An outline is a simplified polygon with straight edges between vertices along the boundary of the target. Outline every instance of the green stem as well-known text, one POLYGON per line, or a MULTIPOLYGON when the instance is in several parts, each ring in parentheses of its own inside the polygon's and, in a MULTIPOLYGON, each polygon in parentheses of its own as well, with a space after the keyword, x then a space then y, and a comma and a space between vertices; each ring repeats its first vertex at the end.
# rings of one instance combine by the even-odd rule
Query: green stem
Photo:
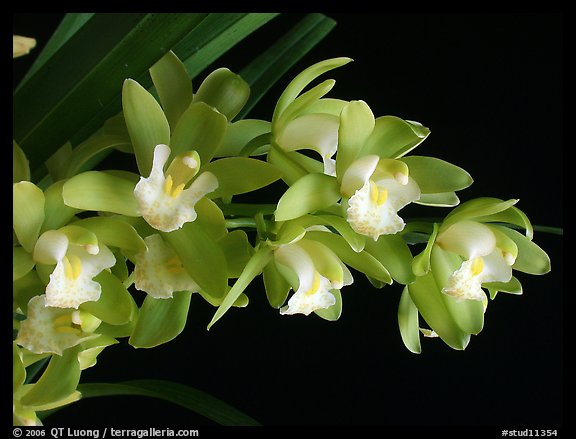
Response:
POLYGON ((239 228, 249 228, 256 229, 257 225, 255 219, 253 218, 235 218, 233 219, 226 219, 225 222, 226 228, 230 229, 239 228))

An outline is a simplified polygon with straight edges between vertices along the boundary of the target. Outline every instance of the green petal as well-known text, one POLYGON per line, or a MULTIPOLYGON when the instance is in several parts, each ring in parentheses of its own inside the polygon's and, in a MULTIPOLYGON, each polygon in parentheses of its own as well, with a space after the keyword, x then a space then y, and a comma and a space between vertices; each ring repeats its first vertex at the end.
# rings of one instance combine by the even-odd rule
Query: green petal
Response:
POLYGON ((263 279, 267 298, 270 305, 271 306, 278 309, 285 303, 291 288, 291 286, 277 269, 275 263, 270 263, 263 268, 263 279))
POLYGON ((314 313, 325 320, 330 321, 335 321, 339 319, 342 313, 342 298, 340 290, 330 290, 330 293, 333 294, 336 299, 336 303, 327 308, 318 309, 314 311, 314 313))
POLYGON ((419 327, 418 310, 411 298, 409 292, 408 287, 405 287, 401 295, 398 310, 398 323, 401 337, 406 348, 413 353, 421 353, 420 334, 419 327))
POLYGON ((78 356, 79 361, 81 370, 84 370, 93 366, 97 363, 97 356, 101 353, 104 348, 118 343, 118 341, 111 337, 103 335, 99 335, 98 337, 88 340, 84 342, 80 345, 82 349, 78 356))
POLYGON ((548 254, 540 247, 521 233, 515 230, 502 226, 491 226, 496 227, 515 242, 518 248, 518 255, 515 262, 512 266, 513 269, 530 274, 539 275, 548 273, 551 269, 551 263, 548 254))
POLYGON ((405 285, 411 283, 414 279, 414 274, 412 270, 412 254, 405 241, 400 234, 394 235, 381 235, 377 241, 370 240, 366 240, 366 251, 375 257, 390 273, 393 279, 398 282, 405 285))
MULTIPOLYGON (((481 301, 473 300, 466 300, 458 301, 453 297, 443 294, 443 299, 447 309, 454 321, 464 333, 477 334, 482 330, 484 322, 484 305, 481 301)), ((460 266, 462 261, 460 257, 435 246, 432 251, 431 258, 432 273, 434 276, 436 283, 440 289, 444 286, 448 284, 448 279, 460 266)))
POLYGON ((222 248, 223 252, 227 259, 228 275, 229 278, 235 278, 239 277, 251 257, 254 252, 253 248, 248 240, 247 234, 242 230, 234 230, 226 235, 218 241, 218 245, 222 248))
POLYGON ((365 155, 348 165, 343 175, 339 172, 339 181, 341 181, 341 191, 342 195, 349 198, 353 196, 358 189, 362 188, 377 168, 380 159, 377 155, 371 154, 373 155, 365 155))
POLYGON ((209 329, 230 309, 239 297, 252 281, 257 276, 262 273, 263 269, 269 262, 272 256, 272 249, 268 246, 263 246, 254 253, 241 274, 233 286, 228 292, 207 327, 209 329))
POLYGON ((14 393, 22 384, 23 386, 26 376, 26 370, 23 364, 21 355, 20 350, 17 344, 13 341, 13 389, 14 393))
POLYGON ((123 112, 127 127, 133 147, 140 175, 147 176, 151 173, 154 149, 158 144, 164 144, 168 145, 170 141, 170 127, 165 115, 160 105, 152 95, 137 82, 131 79, 125 79, 122 91, 122 100, 123 112))
POLYGON ((29 163, 24 152, 16 142, 17 141, 13 140, 13 184, 22 181, 30 181, 30 172, 29 163))
MULTIPOLYGON (((335 80, 326 80, 299 96, 287 106, 280 116, 275 120, 273 120, 272 128, 272 132, 275 133, 281 134, 284 130, 289 122, 295 119, 306 110, 306 108, 318 100, 332 89, 335 84, 335 80)), ((323 114, 326 116, 331 116, 329 115, 323 114)), ((306 113, 310 115, 307 111, 306 113)))
POLYGON ((104 322, 114 325, 121 325, 129 322, 131 316, 133 299, 131 295, 118 278, 108 271, 104 270, 93 279, 101 285, 101 294, 98 301, 85 302, 80 305, 80 309, 88 312, 104 322))
POLYGON ((21 404, 30 407, 39 406, 43 406, 66 398, 75 391, 80 379, 80 366, 78 360, 79 347, 77 346, 72 348, 65 350, 62 356, 57 355, 53 355, 46 369, 40 378, 26 394, 21 399, 21 404))
POLYGON ((24 276, 34 267, 35 263, 30 253, 27 252, 24 248, 20 247, 13 247, 13 280, 16 280, 24 276))
POLYGON ((63 187, 65 183, 65 180, 61 180, 49 186, 44 192, 45 200, 45 205, 44 209, 45 213, 45 219, 41 229, 42 232, 62 227, 70 221, 79 210, 65 205, 63 198, 63 187))
POLYGON ((344 57, 334 58, 322 61, 309 67, 296 76, 288 85, 278 100, 273 115, 273 122, 281 115, 289 104, 294 101, 304 88, 319 76, 328 71, 346 64, 352 61, 352 59, 344 57))
POLYGON ((251 192, 264 187, 280 179, 282 175, 278 168, 262 160, 244 157, 228 157, 213 161, 202 168, 203 171, 208 171, 214 174, 218 180, 218 188, 207 196, 211 198, 217 198, 244 193, 251 192))
POLYGON ((187 272, 203 291, 216 299, 224 296, 227 290, 228 284, 228 271, 226 258, 222 250, 215 240, 208 234, 200 224, 195 221, 193 222, 185 223, 182 228, 169 233, 161 233, 165 240, 171 245, 178 255, 187 272))
POLYGON ((311 218, 318 220, 317 224, 322 224, 334 228, 347 242, 354 251, 359 252, 364 249, 366 241, 365 236, 359 234, 355 232, 344 218, 334 215, 318 215, 311 218))
POLYGON ((454 320, 453 316, 446 306, 444 299, 445 294, 441 293, 431 272, 425 275, 418 277, 415 282, 407 286, 411 298, 423 318, 428 324, 442 339, 447 344, 454 349, 461 350, 465 349, 470 339, 470 334, 463 331, 454 320))
POLYGON ((208 198, 204 197, 196 203, 195 208, 197 215, 195 222, 202 226, 203 229, 212 239, 217 240, 223 237, 227 234, 226 221, 222 211, 218 205, 208 198))
POLYGON ((193 97, 193 85, 186 68, 177 56, 171 51, 169 51, 149 69, 152 80, 168 122, 173 131, 184 111, 188 108, 192 101, 193 97))
POLYGON ((314 263, 315 269, 322 275, 331 281, 342 282, 344 281, 342 263, 335 253, 326 246, 316 241, 304 238, 299 240, 297 245, 304 249, 309 255, 314 263))
MULTIPOLYGON (((266 133, 270 133, 271 122, 257 119, 242 119, 229 125, 222 143, 216 152, 215 157, 237 156, 244 147, 252 140, 266 133)), ((254 151, 251 155, 257 155, 265 153, 266 149, 261 148, 254 151)))
POLYGON ((69 178, 85 170, 91 170, 90 164, 109 149, 116 149, 133 152, 131 142, 127 132, 109 133, 103 130, 90 137, 74 148, 62 167, 64 168, 61 172, 61 178, 69 178))
POLYGON ((356 252, 351 248, 343 237, 330 232, 314 231, 309 231, 305 234, 307 239, 315 240, 325 245, 337 255, 343 263, 373 278, 388 284, 392 284, 392 279, 388 271, 376 258, 366 251, 356 252))
POLYGON ((45 284, 40 279, 36 270, 31 270, 25 275, 13 281, 13 300, 16 306, 21 309, 25 315, 27 312, 27 306, 30 299, 44 292, 45 288, 45 284))
POLYGON ((513 224, 525 229, 525 236, 531 241, 533 237, 533 227, 527 215, 515 206, 512 206, 507 209, 496 213, 484 216, 476 217, 475 221, 486 222, 500 222, 513 224))
POLYGON ((433 246, 435 242, 438 231, 438 224, 434 223, 434 228, 428 239, 425 249, 419 254, 415 256, 412 262, 412 269, 413 273, 417 276, 423 276, 430 272, 430 259, 433 246))
POLYGON ((250 95, 250 87, 239 75, 234 73, 227 68, 222 67, 211 72, 203 81, 195 95, 193 102, 203 102, 215 108, 227 117, 229 122, 239 113, 246 103, 250 95))
POLYGON ((336 167, 337 175, 340 180, 352 162, 356 159, 364 144, 374 129, 375 123, 375 118, 369 106, 363 101, 352 101, 343 108, 340 118, 340 126, 338 132, 338 153, 336 161, 336 167))
POLYGON ((116 247, 129 252, 136 253, 142 252, 146 250, 146 245, 141 237, 131 225, 123 221, 109 217, 93 217, 80 220, 73 225, 80 226, 93 232, 97 237, 99 242, 111 247, 116 247))
POLYGON ((493 282, 485 283, 481 286, 489 290, 491 299, 494 299, 498 292, 502 292, 510 294, 519 295, 523 294, 523 289, 521 284, 519 280, 513 276, 510 281, 506 282, 493 282))
POLYGON ((45 198, 42 190, 32 183, 24 181, 13 184, 13 228, 18 241, 27 252, 32 253, 35 244, 40 232, 45 216, 44 210, 45 202, 45 198))
POLYGON ((312 103, 302 110, 301 114, 320 113, 330 114, 336 116, 340 116, 342 111, 347 104, 348 106, 348 101, 343 100, 334 98, 322 98, 312 103))
POLYGON ((409 156, 399 159, 408 165, 409 169, 410 175, 418 184, 422 193, 438 193, 458 191, 471 185, 473 181, 471 176, 464 169, 440 159, 422 156, 409 156))
POLYGON ((441 227, 444 229, 459 221, 466 220, 473 220, 495 214, 504 211, 508 209, 519 201, 516 199, 512 199, 505 201, 495 198, 489 197, 481 197, 464 202, 450 212, 445 218, 441 227))
POLYGON ((308 173, 305 167, 293 158, 299 154, 296 152, 289 152, 283 151, 278 145, 272 145, 267 155, 267 161, 278 168, 281 172, 283 181, 290 186, 300 179, 307 175, 308 173))
POLYGON ((414 201, 414 203, 422 205, 438 207, 453 207, 459 205, 460 201, 457 195, 453 192, 444 192, 446 193, 421 194, 420 199, 414 201))
POLYGON ((374 129, 372 133, 365 143, 360 155, 376 154, 383 158, 398 158, 403 156, 423 142, 430 133, 429 129, 416 122, 408 121, 399 118, 395 116, 381 116, 376 119, 374 129))
POLYGON ((83 210, 112 212, 129 216, 139 216, 137 199, 134 196, 134 189, 135 185, 133 181, 108 173, 97 171, 89 171, 71 178, 64 184, 62 192, 64 203, 68 206, 83 210))
POLYGON ((446 250, 468 259, 478 256, 484 256, 493 252, 496 245, 496 238, 491 228, 481 223, 474 221, 464 220, 453 224, 447 228, 441 226, 436 241, 437 245, 446 250))
POLYGON ((135 348, 152 348, 167 342, 173 339, 180 334, 186 325, 192 292, 175 292, 173 298, 167 299, 156 299, 150 296, 146 297, 142 305, 136 325, 128 343, 135 348))
POLYGON ((171 149, 171 157, 190 150, 196 150, 200 157, 201 164, 208 164, 222 143, 226 133, 228 123, 225 115, 203 102, 193 102, 185 112, 181 116, 178 123, 174 129, 169 145, 171 149))
POLYGON ((334 177, 323 174, 308 174, 294 183, 282 196, 278 202, 278 206, 275 212, 275 217, 277 221, 284 221, 299 217, 299 216, 329 207, 337 203, 341 197, 338 183, 334 177))

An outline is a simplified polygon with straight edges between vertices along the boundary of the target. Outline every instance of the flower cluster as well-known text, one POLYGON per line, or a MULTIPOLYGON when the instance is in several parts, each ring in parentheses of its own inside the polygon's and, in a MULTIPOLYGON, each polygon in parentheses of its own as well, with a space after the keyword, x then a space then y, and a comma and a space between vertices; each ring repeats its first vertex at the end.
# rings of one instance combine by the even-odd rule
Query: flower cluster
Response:
POLYGON ((217 309, 209 328, 232 307, 247 306, 246 287, 261 274, 269 304, 284 316, 314 314, 326 320, 337 320, 342 313, 346 287, 364 274, 377 289, 396 282, 404 286, 399 304, 398 319, 401 336, 408 349, 420 353, 420 334, 438 336, 454 349, 465 349, 471 335, 480 333, 488 301, 501 292, 520 294, 523 290, 513 271, 542 275, 551 269, 547 254, 532 241, 533 229, 526 215, 514 205, 518 201, 484 197, 461 203, 456 193, 473 183, 466 170, 438 158, 412 154, 431 132, 422 124, 392 116, 375 116, 365 100, 347 101, 326 97, 336 83, 332 79, 310 86, 320 75, 351 62, 350 58, 327 59, 304 70, 289 83, 276 104, 271 120, 235 119, 249 98, 250 88, 240 76, 223 67, 209 74, 194 93, 184 65, 171 51, 149 70, 155 90, 148 90, 132 78, 123 82, 122 113, 110 119, 98 132, 74 148, 63 148, 48 180, 33 184, 23 150, 14 141, 13 223, 14 341, 14 424, 39 424, 37 413, 77 401, 81 371, 96 364, 98 353, 125 337, 133 347, 153 347, 175 338, 184 328, 192 294, 196 293, 217 309), (134 168, 96 171, 83 168, 96 153, 112 148, 134 156, 134 168), (233 197, 268 187, 274 183, 284 184, 282 194, 274 205, 235 203, 233 197), (443 221, 410 221, 402 212, 409 204, 451 208, 443 221), (27 368, 45 359, 50 361, 41 378, 31 385, 26 379, 27 368), (415 245, 413 236, 427 237, 415 245))

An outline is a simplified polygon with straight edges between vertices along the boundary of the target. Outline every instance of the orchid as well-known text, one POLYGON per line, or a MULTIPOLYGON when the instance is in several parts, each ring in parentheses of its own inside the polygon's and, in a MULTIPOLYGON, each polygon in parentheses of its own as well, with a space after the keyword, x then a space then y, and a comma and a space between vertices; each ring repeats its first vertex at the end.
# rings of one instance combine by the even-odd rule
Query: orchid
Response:
POLYGON ((299 313, 307 315, 315 311, 329 308, 336 305, 337 300, 335 294, 339 296, 339 290, 346 285, 352 284, 353 280, 352 275, 344 263, 326 246, 313 240, 303 238, 295 242, 281 245, 274 251, 274 262, 277 269, 286 276, 288 282, 292 284, 295 291, 286 305, 280 309, 280 313, 286 315, 299 313))
POLYGON ((163 169, 170 155, 170 148, 166 145, 155 146, 152 169, 148 178, 141 177, 134 190, 134 195, 138 201, 140 212, 146 221, 157 230, 168 232, 178 229, 186 222, 194 221, 197 215, 194 206, 205 195, 217 189, 218 185, 218 180, 212 173, 208 172, 201 173, 185 190, 185 187, 196 174, 200 166, 198 154, 194 151, 175 158, 171 163, 165 174, 163 169))
POLYGON ((151 296, 155 298, 173 298, 173 291, 192 291, 196 292, 200 289, 185 270, 180 259, 169 245, 165 243, 160 235, 154 234, 145 238, 145 242, 147 246, 147 250, 136 255, 136 262, 134 270, 135 282, 135 287, 139 290, 145 291, 151 296))
POLYGON ((46 306, 77 309, 83 302, 96 301, 100 298, 101 286, 92 279, 104 270, 113 266, 116 262, 114 256, 107 246, 98 244, 94 234, 77 226, 67 226, 66 228, 56 231, 47 231, 39 237, 34 250, 34 259, 37 263, 48 264, 56 264, 46 288, 46 306), (81 242, 85 235, 89 241, 81 242), (78 240, 70 243, 70 238, 78 240))
MULTIPOLYGON (((430 129, 418 122, 389 115, 377 116, 361 96, 338 98, 333 78, 314 84, 322 75, 353 62, 346 56, 323 59, 298 72, 280 92, 270 117, 247 117, 276 81, 328 32, 334 23, 321 14, 310 17, 237 72, 223 66, 204 73, 216 58, 278 14, 166 14, 69 14, 14 92, 13 186, 13 425, 41 425, 45 415, 85 397, 126 393, 160 397, 200 412, 216 422, 256 425, 256 420, 185 385, 141 380, 122 383, 81 383, 83 370, 95 367, 102 351, 125 340, 126 347, 150 349, 166 344, 191 328, 187 324, 199 298, 213 315, 205 327, 208 331, 230 311, 240 319, 257 292, 256 281, 261 281, 262 296, 279 319, 335 322, 343 316, 345 300, 362 300, 346 291, 364 278, 374 289, 390 291, 401 285, 398 318, 399 335, 410 352, 421 353, 420 336, 442 339, 452 349, 463 350, 484 327, 484 316, 499 293, 523 294, 517 272, 539 276, 550 272, 550 257, 533 239, 535 228, 515 200, 483 197, 461 201, 460 193, 474 182, 467 170, 441 159, 412 153, 430 134, 430 129), (438 209, 432 217, 411 218, 410 207, 438 209), (444 217, 436 213, 451 208, 444 217)), ((13 59, 27 54, 37 44, 35 39, 13 35, 13 59)))
POLYGON ((34 353, 38 354, 53 353, 61 356, 64 350, 77 345, 86 340, 96 337, 93 333, 101 322, 89 314, 81 311, 48 306, 45 295, 33 297, 29 302, 27 319, 22 322, 16 343, 34 353))

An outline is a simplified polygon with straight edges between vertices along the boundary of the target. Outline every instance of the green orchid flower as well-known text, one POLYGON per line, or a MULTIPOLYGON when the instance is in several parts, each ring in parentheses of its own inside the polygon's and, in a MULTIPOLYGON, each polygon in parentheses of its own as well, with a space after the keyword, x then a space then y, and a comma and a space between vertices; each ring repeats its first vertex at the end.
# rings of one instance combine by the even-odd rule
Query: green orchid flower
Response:
POLYGON ((113 267, 116 262, 115 256, 107 246, 97 241, 96 235, 81 227, 70 225, 57 230, 50 230, 45 232, 39 237, 34 249, 33 257, 37 264, 56 265, 49 277, 49 281, 46 287, 46 305, 51 307, 70 308, 77 309, 82 303, 99 300, 101 292, 101 285, 92 279, 104 270, 113 267))
MULTIPOLYGON (((317 93, 309 96, 306 92, 283 107, 280 99, 276 109, 283 108, 274 125, 282 127, 275 140, 278 145, 297 145, 331 154, 323 156, 323 167, 315 166, 312 159, 287 150, 297 147, 284 148, 284 153, 272 148, 268 158, 285 172, 284 179, 290 186, 279 201, 275 216, 277 221, 291 220, 305 214, 323 211, 334 211, 335 205, 356 233, 378 240, 379 236, 396 234, 404 230, 405 222, 397 213, 410 203, 437 206, 454 206, 460 202, 455 192, 469 186, 472 182, 470 175, 461 168, 436 158, 406 155, 427 138, 431 130, 418 123, 387 115, 375 118, 369 106, 363 101, 338 102, 329 105, 318 98, 328 90, 317 86, 317 93), (330 109, 331 123, 324 123, 311 117, 310 108, 330 109), (285 113, 292 115, 304 112, 302 117, 291 119, 285 113), (303 121, 292 130, 287 128, 301 120, 303 121), (336 155, 333 163, 328 160, 335 151, 336 155), (293 105, 297 110, 289 111, 293 105)), ((342 64, 343 61, 328 60, 310 68, 304 77, 308 82, 321 72, 342 64), (315 70, 320 65, 323 69, 315 70)))
POLYGON ((518 200, 501 200, 494 198, 480 198, 464 202, 447 215, 441 224, 435 224, 425 249, 414 258, 412 266, 416 279, 405 288, 399 307, 399 321, 402 337, 407 347, 414 352, 420 352, 418 313, 431 328, 423 331, 425 335, 437 335, 454 349, 464 349, 469 342, 470 336, 480 333, 483 328, 489 298, 494 299, 499 291, 511 294, 523 294, 522 285, 514 275, 514 271, 538 275, 550 272, 550 261, 548 255, 532 241, 533 229, 529 220, 523 212, 514 206, 518 200), (525 229, 524 235, 515 229, 525 229))
POLYGON ((61 355, 65 350, 99 335, 93 333, 101 321, 87 312, 68 308, 47 306, 47 296, 44 294, 30 299, 28 306, 27 318, 21 322, 20 328, 15 342, 19 345, 34 353, 39 354, 51 353, 61 355))
MULTIPOLYGON (((295 152, 301 150, 315 151, 320 157, 322 161, 322 172, 328 175, 335 175, 336 171, 334 156, 337 150, 340 119, 339 114, 346 101, 323 97, 336 85, 334 80, 327 80, 305 92, 301 93, 306 86, 320 75, 330 70, 344 65, 352 61, 350 58, 342 57, 327 60, 314 64, 295 77, 286 88, 279 99, 273 115, 271 130, 272 143, 281 152, 272 152, 269 158, 272 163, 278 163, 282 156, 278 157, 279 154, 287 154, 290 160, 294 160, 297 167, 312 163, 305 155, 295 152)), ((285 178, 290 179, 289 173, 285 178)))
POLYGON ((281 245, 274 250, 274 262, 276 267, 289 283, 295 291, 288 301, 287 305, 280 309, 280 313, 284 315, 299 314, 308 315, 314 311, 326 309, 336 305, 337 295, 342 287, 353 283, 353 277, 344 263, 326 246, 318 242, 304 238, 294 242, 281 245))
POLYGON ((134 271, 134 284, 137 289, 145 292, 156 299, 165 299, 172 298, 175 291, 185 291, 198 292, 200 289, 187 272, 175 251, 157 233, 144 238, 147 247, 146 251, 136 255, 136 261, 134 271))
POLYGON ((134 189, 134 195, 138 202, 140 213, 153 228, 165 232, 169 232, 181 228, 184 223, 194 221, 197 216, 194 205, 207 194, 214 191, 218 188, 218 181, 215 175, 209 172, 203 172, 196 178, 200 165, 200 159, 197 153, 193 151, 182 154, 173 159, 165 173, 164 167, 170 155, 171 149, 166 145, 160 144, 155 147, 152 169, 148 177, 141 177, 134 189), (193 180, 186 190, 185 186, 193 180))
MULTIPOLYGON (((456 268, 441 287, 442 292, 459 300, 477 300, 483 302, 487 300, 481 285, 487 282, 509 282, 512 277, 512 268, 517 256, 517 247, 513 242, 503 241, 498 242, 495 232, 488 226, 476 221, 462 221, 454 224, 438 234, 435 245, 444 251, 457 255, 462 259, 461 265, 457 268, 458 262, 454 257, 448 264, 451 269, 456 268)), ((438 249, 433 249, 433 252, 438 252, 438 249)))
POLYGON ((419 185, 408 174, 408 167, 401 161, 381 158, 377 155, 371 154, 355 160, 346 171, 342 179, 341 191, 347 199, 346 220, 357 233, 371 237, 376 241, 382 235, 394 234, 404 230, 405 223, 397 212, 410 203, 419 199, 421 194, 419 185))

